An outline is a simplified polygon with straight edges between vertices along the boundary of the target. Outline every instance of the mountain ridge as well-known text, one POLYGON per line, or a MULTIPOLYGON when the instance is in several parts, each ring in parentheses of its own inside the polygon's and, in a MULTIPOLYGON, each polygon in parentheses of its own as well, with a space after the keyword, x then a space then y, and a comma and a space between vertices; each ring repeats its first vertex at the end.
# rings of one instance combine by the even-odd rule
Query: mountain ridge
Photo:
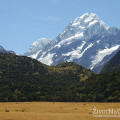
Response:
POLYGON ((120 59, 119 61, 120 55, 120 49, 107 63, 103 68, 101 71, 101 73, 115 72, 116 72, 120 71, 120 59))
POLYGON ((50 65, 54 66, 64 61, 72 62, 76 62, 76 63, 85 67, 89 69, 91 69, 95 72, 99 73, 102 68, 111 57, 110 56, 112 56, 116 53, 114 52, 120 49, 120 30, 114 27, 110 27, 105 24, 96 14, 92 13, 90 14, 86 13, 80 17, 77 18, 68 24, 68 25, 61 34, 60 34, 53 40, 44 46, 41 51, 37 54, 36 59, 48 65, 50 65), (103 59, 107 56, 109 56, 105 59, 103 59))
POLYGON ((23 54, 26 56, 28 56, 32 58, 36 58, 36 57, 40 51, 41 51, 44 46, 45 48, 45 45, 49 43, 51 40, 52 39, 45 38, 41 38, 39 39, 33 43, 32 44, 26 53, 23 54))
POLYGON ((5 50, 1 45, 0 47, 0 53, 6 53, 17 54, 15 52, 10 50, 5 50))

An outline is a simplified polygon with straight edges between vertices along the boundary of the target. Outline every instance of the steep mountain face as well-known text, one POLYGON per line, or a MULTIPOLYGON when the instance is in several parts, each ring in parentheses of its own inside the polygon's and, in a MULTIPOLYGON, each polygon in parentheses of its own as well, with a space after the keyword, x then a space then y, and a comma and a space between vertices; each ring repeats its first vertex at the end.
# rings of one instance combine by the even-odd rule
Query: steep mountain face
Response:
POLYGON ((0 48, 0 53, 5 53, 6 51, 1 45, 0 48))
POLYGON ((0 53, 10 53, 15 54, 15 52, 14 51, 6 50, 1 46, 0 47, 0 53))
POLYGON ((102 73, 115 72, 116 72, 120 71, 120 51, 118 51, 116 55, 115 53, 115 56, 112 57, 103 68, 101 72, 102 73))
POLYGON ((39 39, 31 45, 29 49, 24 55, 27 56, 34 58, 36 58, 38 54, 45 46, 47 44, 51 41, 51 39, 45 38, 41 38, 39 39))
POLYGON ((41 51, 37 54, 36 59, 48 65, 52 65, 53 66, 64 61, 72 62, 76 62, 76 63, 94 71, 95 72, 99 73, 102 68, 106 63, 120 48, 120 30, 114 27, 110 27, 105 24, 97 15, 92 13, 90 14, 87 13, 82 16, 77 18, 68 25, 65 29, 57 38, 53 40, 44 47, 43 47, 41 51))

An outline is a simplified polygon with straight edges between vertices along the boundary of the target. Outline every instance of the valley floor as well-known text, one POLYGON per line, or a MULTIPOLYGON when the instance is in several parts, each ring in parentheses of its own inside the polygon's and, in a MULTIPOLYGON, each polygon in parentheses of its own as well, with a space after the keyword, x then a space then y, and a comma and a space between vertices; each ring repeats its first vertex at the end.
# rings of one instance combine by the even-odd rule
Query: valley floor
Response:
MULTIPOLYGON (((109 109, 118 110, 119 114, 120 112, 118 109, 120 108, 120 103, 96 103, 72 102, 1 102, 0 105, 0 120, 97 120, 119 120, 120 118, 120 116, 114 117, 101 117, 103 118, 97 117, 93 117, 93 112, 97 113, 93 110, 96 106, 96 110, 107 110, 109 109)), ((111 113, 110 115, 112 115, 111 113)))

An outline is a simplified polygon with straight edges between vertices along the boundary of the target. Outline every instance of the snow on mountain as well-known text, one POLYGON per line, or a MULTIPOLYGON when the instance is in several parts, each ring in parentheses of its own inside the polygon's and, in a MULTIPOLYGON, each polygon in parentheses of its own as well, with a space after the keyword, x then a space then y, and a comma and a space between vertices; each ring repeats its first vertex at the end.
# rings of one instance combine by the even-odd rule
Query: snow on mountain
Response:
MULTIPOLYGON (((40 46, 40 47, 36 45, 33 48, 33 44, 28 51, 27 57, 28 56, 30 56, 37 59, 42 62, 49 65, 56 65, 61 62, 66 61, 75 62, 87 68, 91 69, 95 72, 100 72, 100 71, 104 65, 120 48, 120 30, 114 27, 110 27, 105 24, 96 14, 91 13, 91 14, 86 13, 80 17, 77 18, 68 25, 62 33, 58 35, 55 39, 44 45, 40 46)), ((47 43, 43 39, 43 43, 47 43)))
POLYGON ((106 48, 102 50, 98 50, 98 52, 93 58, 92 64, 91 65, 91 69, 93 69, 96 64, 102 61, 105 56, 109 55, 118 49, 120 45, 115 45, 117 46, 114 46, 110 48, 106 48))
POLYGON ((44 48, 46 44, 48 44, 51 40, 52 39, 45 38, 41 38, 39 39, 33 43, 32 44, 29 49, 24 55, 31 57, 36 59, 36 58, 38 54, 42 49, 43 48, 44 48))

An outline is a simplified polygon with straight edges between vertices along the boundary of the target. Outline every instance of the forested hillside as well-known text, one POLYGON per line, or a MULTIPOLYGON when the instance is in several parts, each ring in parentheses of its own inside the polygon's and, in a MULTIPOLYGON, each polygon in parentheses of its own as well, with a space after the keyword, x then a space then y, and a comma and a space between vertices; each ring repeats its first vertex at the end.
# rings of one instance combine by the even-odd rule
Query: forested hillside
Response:
POLYGON ((89 101, 92 102, 90 101, 103 102, 120 102, 120 72, 116 72, 116 73, 99 74, 94 75, 90 77, 90 78, 85 81, 81 82, 77 82, 77 83, 69 87, 69 92, 70 90, 71 95, 74 95, 70 98, 74 98, 74 101, 87 101, 85 102, 89 101))
POLYGON ((67 88, 71 85, 77 82, 86 80, 88 78, 93 74, 95 74, 91 71, 85 68, 74 63, 72 63, 64 62, 55 67, 51 67, 43 64, 39 62, 36 60, 23 56, 19 56, 11 54, 0 54, 0 101, 68 101, 68 96, 66 96, 67 88))
POLYGON ((54 67, 48 66, 28 57, 23 56, 19 56, 11 54, 0 54, 0 101, 69 101, 73 102, 77 101, 90 102, 94 101, 98 102, 109 101, 116 101, 116 102, 120 101, 120 71, 116 72, 112 73, 112 72, 104 74, 96 74, 89 70, 75 63, 71 62, 65 62, 61 63, 54 67))

